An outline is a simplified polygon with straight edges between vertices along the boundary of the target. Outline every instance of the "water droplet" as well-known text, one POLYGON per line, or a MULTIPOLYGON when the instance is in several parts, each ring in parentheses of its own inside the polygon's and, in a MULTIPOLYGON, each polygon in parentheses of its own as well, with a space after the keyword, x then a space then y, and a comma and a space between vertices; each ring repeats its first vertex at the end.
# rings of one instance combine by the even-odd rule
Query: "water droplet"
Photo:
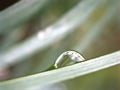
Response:
POLYGON ((81 56, 78 52, 72 51, 65 51, 67 52, 63 52, 57 59, 54 65, 56 69, 57 68, 58 68, 70 65, 80 62, 86 60, 82 57, 84 56, 81 56))

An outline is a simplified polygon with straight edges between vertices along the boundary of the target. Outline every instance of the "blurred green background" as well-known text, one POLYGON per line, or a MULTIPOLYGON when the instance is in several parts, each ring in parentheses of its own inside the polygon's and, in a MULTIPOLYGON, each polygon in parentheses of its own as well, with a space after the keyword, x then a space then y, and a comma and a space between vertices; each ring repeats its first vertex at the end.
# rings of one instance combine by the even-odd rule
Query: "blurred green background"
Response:
MULTIPOLYGON (((65 15, 79 4, 81 3, 81 8, 83 2, 83 7, 89 8, 90 7, 95 4, 94 2, 99 2, 100 0, 90 0, 93 1, 89 6, 85 6, 84 2, 88 3, 91 1, 87 0, 50 0, 42 0, 37 3, 32 7, 32 5, 26 9, 25 10, 25 5, 29 5, 35 1, 33 0, 26 0, 21 1, 17 0, 1 0, 0 3, 0 11, 1 9, 0 16, 0 59, 1 66, 0 75, 0 80, 3 81, 10 79, 12 79, 47 71, 46 70, 52 65, 53 65, 57 57, 63 52, 69 50, 75 50, 81 53, 85 58, 87 60, 110 53, 116 51, 120 49, 120 37, 119 14, 120 16, 119 9, 119 0, 101 0, 102 4, 98 4, 98 5, 94 11, 88 15, 89 17, 86 14, 86 18, 79 26, 79 22, 78 25, 71 29, 75 29, 71 31, 67 34, 62 36, 61 35, 62 39, 57 39, 57 36, 52 43, 39 50, 36 52, 32 52, 32 54, 25 56, 19 60, 18 58, 13 61, 11 65, 11 63, 2 68, 2 63, 4 63, 4 58, 6 59, 10 57, 6 53, 15 48, 15 49, 19 48, 21 44, 27 42, 28 39, 32 37, 38 33, 42 33, 40 37, 48 37, 46 36, 48 35, 44 34, 45 28, 46 28, 55 23, 59 20, 65 15), (17 5, 17 3, 19 3, 22 2, 21 4, 17 5), (37 7, 40 3, 41 6, 37 7), (16 12, 20 10, 22 10, 20 12, 16 12), (15 13, 13 17, 12 13, 15 13), (13 6, 16 5, 16 7, 13 6), (115 9, 112 8, 117 8, 115 9), (116 10, 115 12, 113 11, 116 10)), ((42 89, 43 90, 120 90, 120 65, 103 70, 87 75, 73 79, 58 83, 42 89)), ((82 17, 80 16, 82 15, 77 12, 75 17, 70 17, 68 21, 69 22, 74 22, 74 18, 82 17)), ((56 30, 51 30, 53 31, 47 34, 52 37, 52 33, 56 32, 57 28, 56 30)), ((82 12, 81 10, 81 14, 86 12, 84 8, 82 12)), ((17 58, 17 52, 15 52, 14 53, 12 54, 14 58, 14 54, 15 53, 15 54, 17 58)), ((28 45, 28 50, 31 45, 29 47, 29 42, 28 45)), ((61 26, 56 26, 56 28, 58 27, 59 28, 61 26)), ((24 54, 24 49, 23 51, 21 50, 24 54)), ((33 45, 35 44, 34 42, 33 45)))

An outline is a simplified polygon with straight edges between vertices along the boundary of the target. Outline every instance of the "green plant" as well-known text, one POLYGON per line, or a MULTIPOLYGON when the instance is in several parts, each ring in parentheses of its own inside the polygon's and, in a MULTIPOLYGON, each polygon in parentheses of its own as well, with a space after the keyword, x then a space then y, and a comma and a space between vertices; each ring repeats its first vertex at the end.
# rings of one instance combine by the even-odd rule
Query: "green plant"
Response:
MULTIPOLYGON (((43 89, 43 87, 48 87, 49 85, 62 82, 66 84, 68 90, 71 85, 70 82, 73 80, 73 89, 71 86, 71 90, 90 90, 90 88, 85 88, 85 86, 89 86, 89 82, 86 78, 82 81, 86 80, 86 82, 74 81, 74 79, 85 75, 89 73, 96 72, 96 71, 116 65, 120 63, 120 58, 116 58, 120 56, 119 46, 116 47, 117 43, 113 43, 110 46, 107 38, 106 41, 101 39, 104 35, 109 38, 114 37, 113 30, 116 29, 115 33, 117 33, 117 29, 119 29, 115 27, 117 21, 116 17, 117 5, 117 0, 105 0, 107 1, 99 0, 85 0, 81 1, 77 0, 73 1, 65 0, 57 1, 59 0, 33 0, 31 1, 27 0, 23 0, 16 3, 15 5, 11 6, 7 9, 3 10, 0 14, 0 35, 3 35, 3 40, 0 49, 1 49, 0 58, 3 62, 0 62, 0 66, 1 70, 7 69, 11 71, 11 80, 0 82, 0 90, 25 90, 30 89, 32 90, 37 89, 35 90, 43 89), (73 65, 67 66, 65 67, 47 71, 49 67, 53 65, 58 56, 63 52, 69 50, 74 50, 80 52, 84 56, 87 61, 73 65), (74 82, 79 82, 82 84, 81 88, 74 86, 74 82), (107 54, 114 51, 118 51, 111 54, 107 54), (109 55, 101 56, 105 54, 109 55), (19 79, 12 79, 17 78, 19 79), (109 49, 106 48, 109 47, 109 49)), ((95 86, 91 84, 91 90, 98 90, 97 88, 106 90, 106 88, 101 86, 101 84, 96 84, 99 86, 95 86)), ((106 71, 95 75, 98 76, 104 74, 102 78, 97 80, 102 80, 108 76, 106 71)), ((87 75, 88 79, 91 76, 87 75)), ((114 39, 110 41, 114 42, 114 39)), ((117 39, 115 36, 115 40, 117 39)), ((117 87, 118 90, 120 89, 117 87)), ((94 80, 91 81, 94 82, 94 80)), ((118 35, 119 37, 119 32, 118 35)))

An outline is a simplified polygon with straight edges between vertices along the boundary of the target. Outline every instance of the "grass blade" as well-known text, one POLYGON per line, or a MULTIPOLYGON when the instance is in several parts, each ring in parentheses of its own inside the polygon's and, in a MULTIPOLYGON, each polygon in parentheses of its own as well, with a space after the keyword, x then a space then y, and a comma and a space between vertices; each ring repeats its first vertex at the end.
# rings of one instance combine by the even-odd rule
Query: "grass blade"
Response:
POLYGON ((26 77, 21 78, 8 81, 2 82, 0 84, 0 88, 7 90, 26 90, 31 88, 35 86, 35 87, 39 87, 39 88, 44 86, 47 85, 59 82, 70 79, 75 78, 79 76, 85 75, 89 73, 95 72, 101 70, 115 65, 120 64, 120 51, 116 51, 118 52, 114 52, 114 53, 103 56, 87 61, 77 64, 69 66, 54 70, 33 75, 26 77))
POLYGON ((0 33, 6 32, 10 30, 11 29, 12 29, 17 26, 24 23, 34 16, 38 13, 40 13, 41 10, 43 10, 43 8, 51 1, 47 0, 31 0, 33 1, 26 0, 22 0, 20 1, 14 5, 7 9, 1 12, 0 13, 0 33))

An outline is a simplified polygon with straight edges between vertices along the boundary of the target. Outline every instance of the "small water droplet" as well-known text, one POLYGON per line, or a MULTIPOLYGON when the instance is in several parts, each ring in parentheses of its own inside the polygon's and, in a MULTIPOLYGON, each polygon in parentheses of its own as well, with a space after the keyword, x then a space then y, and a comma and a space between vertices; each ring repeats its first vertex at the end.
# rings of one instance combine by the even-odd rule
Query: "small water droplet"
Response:
POLYGON ((57 59, 54 65, 56 69, 57 68, 58 68, 70 65, 80 62, 85 60, 82 55, 81 56, 78 52, 72 51, 65 51, 67 52, 63 52, 57 59))

